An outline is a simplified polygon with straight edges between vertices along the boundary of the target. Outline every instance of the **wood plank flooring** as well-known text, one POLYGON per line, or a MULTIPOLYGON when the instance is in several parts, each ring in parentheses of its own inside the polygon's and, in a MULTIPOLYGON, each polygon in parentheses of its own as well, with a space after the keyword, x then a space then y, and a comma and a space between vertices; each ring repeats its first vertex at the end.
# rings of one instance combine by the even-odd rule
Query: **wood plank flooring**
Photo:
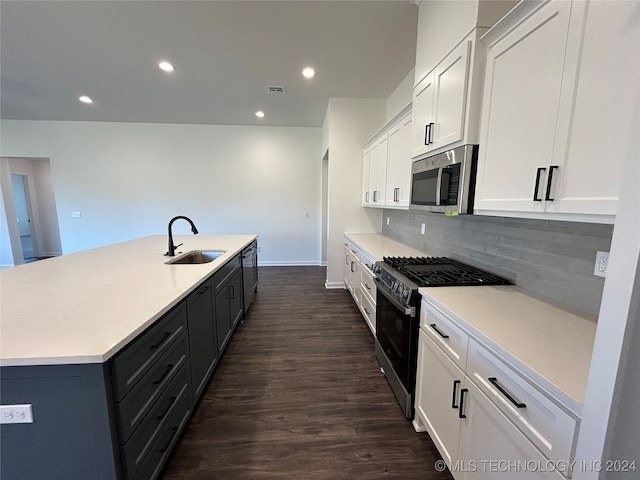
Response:
POLYGON ((165 480, 205 479, 210 480, 294 479, 301 480, 332 479, 400 479, 443 480, 452 478, 448 472, 437 472, 433 465, 440 457, 428 434, 417 434, 404 417, 375 358, 372 336, 347 290, 328 290, 324 289, 325 271, 324 267, 260 267, 258 294, 244 322, 239 326, 163 476, 165 480))

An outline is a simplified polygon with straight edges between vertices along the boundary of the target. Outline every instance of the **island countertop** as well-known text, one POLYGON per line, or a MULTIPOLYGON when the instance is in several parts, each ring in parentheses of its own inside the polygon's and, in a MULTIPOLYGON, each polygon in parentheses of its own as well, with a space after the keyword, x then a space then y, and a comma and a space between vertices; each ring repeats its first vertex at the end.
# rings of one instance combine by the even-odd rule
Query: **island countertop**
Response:
POLYGON ((11 366, 101 363, 105 362, 182 300, 203 281, 240 252, 255 239, 257 235, 174 235, 174 244, 184 244, 176 250, 176 256, 192 250, 225 250, 224 254, 208 264, 167 265, 167 235, 151 236, 14 267, 0 271, 0 366, 11 366))

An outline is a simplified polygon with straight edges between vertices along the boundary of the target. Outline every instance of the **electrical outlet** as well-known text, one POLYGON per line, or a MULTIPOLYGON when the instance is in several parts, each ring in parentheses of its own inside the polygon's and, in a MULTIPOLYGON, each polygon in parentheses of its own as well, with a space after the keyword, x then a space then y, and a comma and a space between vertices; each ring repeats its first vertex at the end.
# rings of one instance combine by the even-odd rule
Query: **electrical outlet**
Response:
POLYGON ((425 223, 422 223, 421 226, 421 234, 425 235, 426 228, 425 223))
POLYGON ((609 252, 597 251, 594 270, 594 275, 604 277, 606 277, 608 266, 609 252))
POLYGON ((33 422, 32 404, 21 404, 17 405, 0 405, 0 424, 34 423, 33 422))
POLYGON ((71 212, 73 213, 71 214, 73 218, 81 218, 81 212, 77 211, 73 211, 75 212, 71 212))

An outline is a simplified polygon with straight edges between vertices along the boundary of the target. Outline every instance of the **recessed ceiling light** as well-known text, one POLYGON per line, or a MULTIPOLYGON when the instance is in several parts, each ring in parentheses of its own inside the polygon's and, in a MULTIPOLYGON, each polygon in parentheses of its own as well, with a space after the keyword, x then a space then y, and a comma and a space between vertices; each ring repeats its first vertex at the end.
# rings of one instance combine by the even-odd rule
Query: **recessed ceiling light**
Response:
POLYGON ((175 68, 172 64, 167 61, 161 61, 160 63, 159 61, 158 67, 162 70, 166 72, 172 72, 176 69, 175 68))
POLYGON ((314 77, 315 73, 314 69, 310 67, 307 67, 303 69, 302 73, 305 78, 309 79, 314 77))
POLYGON ((87 104, 92 104, 93 102, 93 100, 89 97, 84 95, 79 97, 79 101, 80 101, 87 104))
POLYGON ((255 113, 256 117, 261 118, 263 118, 265 115, 263 111, 258 111, 255 113))

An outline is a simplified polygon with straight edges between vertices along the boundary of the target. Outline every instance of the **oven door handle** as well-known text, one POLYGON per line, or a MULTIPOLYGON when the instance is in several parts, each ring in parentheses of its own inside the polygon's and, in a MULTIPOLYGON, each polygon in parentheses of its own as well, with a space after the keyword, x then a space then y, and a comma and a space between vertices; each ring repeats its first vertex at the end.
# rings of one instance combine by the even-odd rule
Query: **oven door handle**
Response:
POLYGON ((387 291, 387 287, 382 281, 375 277, 375 281, 377 286, 377 291, 383 294, 387 300, 391 302, 394 307, 395 307, 406 315, 411 317, 415 316, 415 308, 411 308, 403 305, 390 295, 387 291))

